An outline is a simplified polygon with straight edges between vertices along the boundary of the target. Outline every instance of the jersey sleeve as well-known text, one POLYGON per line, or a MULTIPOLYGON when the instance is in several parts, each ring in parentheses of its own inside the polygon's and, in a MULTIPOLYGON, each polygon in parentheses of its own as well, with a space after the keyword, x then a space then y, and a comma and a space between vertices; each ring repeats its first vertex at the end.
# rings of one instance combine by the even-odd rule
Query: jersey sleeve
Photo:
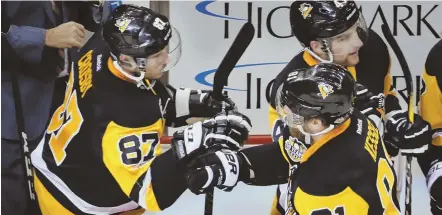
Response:
POLYGON ((424 90, 421 96, 420 101, 420 113, 423 119, 430 123, 433 130, 433 138, 432 143, 434 146, 438 146, 442 147, 442 94, 441 90, 442 84, 442 64, 440 60, 440 56, 442 55, 442 41, 439 41, 430 52, 427 58, 425 66, 425 70, 423 74, 424 90))

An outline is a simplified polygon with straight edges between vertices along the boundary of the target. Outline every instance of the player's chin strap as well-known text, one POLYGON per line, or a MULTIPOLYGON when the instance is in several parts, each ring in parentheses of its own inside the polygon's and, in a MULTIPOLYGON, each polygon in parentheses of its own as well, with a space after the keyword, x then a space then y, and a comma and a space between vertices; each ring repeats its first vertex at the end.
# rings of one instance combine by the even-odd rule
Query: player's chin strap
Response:
POLYGON ((297 127, 301 133, 303 133, 305 136, 305 143, 309 145, 311 144, 311 138, 312 136, 316 136, 324 134, 329 132, 335 128, 335 126, 333 125, 328 125, 330 126, 326 129, 325 129, 322 131, 316 133, 310 134, 312 133, 305 132, 302 126, 303 125, 297 125, 297 127))
POLYGON ((333 63, 334 58, 329 46, 326 40, 322 40, 321 42, 323 51, 327 53, 329 60, 325 60, 323 59, 318 55, 312 51, 309 47, 305 47, 304 50, 305 51, 306 51, 314 57, 314 58, 323 63, 333 63))
POLYGON ((136 84, 138 88, 142 89, 151 90, 154 86, 156 82, 156 80, 151 80, 151 82, 147 81, 144 77, 145 76, 145 72, 143 71, 139 71, 135 73, 129 74, 131 73, 125 72, 125 71, 119 64, 117 61, 113 61, 113 63, 116 69, 123 75, 127 78, 132 81, 136 84), (135 76, 131 74, 139 74, 137 75, 139 76, 135 76))

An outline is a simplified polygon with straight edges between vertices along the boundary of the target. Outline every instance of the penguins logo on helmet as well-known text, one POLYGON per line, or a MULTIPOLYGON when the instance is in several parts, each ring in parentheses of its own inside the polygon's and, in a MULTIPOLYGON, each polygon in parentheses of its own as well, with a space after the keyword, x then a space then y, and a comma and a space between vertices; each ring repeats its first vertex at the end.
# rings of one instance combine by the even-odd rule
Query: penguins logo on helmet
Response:
POLYGON ((334 2, 336 6, 336 7, 341 8, 347 3, 347 0, 334 0, 334 2))
POLYGON ((318 85, 319 90, 321 95, 323 99, 327 98, 330 94, 334 92, 333 87, 331 85, 323 83, 322 83, 318 85))
POLYGON ((122 18, 124 19, 118 19, 115 24, 115 26, 119 28, 120 32, 123 33, 127 28, 131 21, 131 20, 127 18, 122 18))
POLYGON ((313 8, 310 4, 306 3, 302 3, 304 4, 301 4, 299 10, 301 13, 304 19, 309 18, 307 17, 311 17, 310 13, 313 8))

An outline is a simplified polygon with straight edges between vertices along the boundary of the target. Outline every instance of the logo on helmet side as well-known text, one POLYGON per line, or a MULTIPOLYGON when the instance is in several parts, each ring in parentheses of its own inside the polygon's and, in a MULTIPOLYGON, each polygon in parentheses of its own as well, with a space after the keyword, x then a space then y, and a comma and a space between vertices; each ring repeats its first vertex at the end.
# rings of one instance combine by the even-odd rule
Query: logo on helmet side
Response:
POLYGON ((122 34, 127 28, 131 21, 130 19, 126 18, 121 18, 123 19, 118 19, 115 24, 115 26, 119 28, 119 29, 122 34))
POLYGON ((336 6, 336 7, 341 8, 347 3, 347 0, 334 0, 334 2, 336 6))
POLYGON ((310 4, 306 3, 302 3, 304 4, 301 4, 299 10, 301 13, 304 19, 308 18, 306 17, 311 17, 310 13, 313 8, 310 4))
POLYGON ((331 85, 323 83, 322 83, 318 85, 319 90, 322 97, 324 99, 330 95, 330 94, 334 92, 333 87, 331 85))

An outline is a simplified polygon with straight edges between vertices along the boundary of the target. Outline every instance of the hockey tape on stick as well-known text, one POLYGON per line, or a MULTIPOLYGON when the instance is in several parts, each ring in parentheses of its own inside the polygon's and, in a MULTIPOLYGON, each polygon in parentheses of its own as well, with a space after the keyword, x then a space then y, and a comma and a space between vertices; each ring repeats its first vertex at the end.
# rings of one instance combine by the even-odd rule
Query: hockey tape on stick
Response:
MULTIPOLYGON (((381 27, 384 35, 387 41, 390 45, 394 52, 397 58, 403 72, 406 83, 406 88, 409 95, 408 106, 408 114, 409 122, 414 123, 414 103, 413 105, 414 97, 414 93, 412 75, 404 55, 397 42, 394 38, 389 28, 384 23, 381 27)), ((406 164, 405 199, 405 215, 411 215, 411 203, 412 191, 411 193, 412 179, 411 170, 412 156, 407 156, 406 159, 407 160, 406 164)))

